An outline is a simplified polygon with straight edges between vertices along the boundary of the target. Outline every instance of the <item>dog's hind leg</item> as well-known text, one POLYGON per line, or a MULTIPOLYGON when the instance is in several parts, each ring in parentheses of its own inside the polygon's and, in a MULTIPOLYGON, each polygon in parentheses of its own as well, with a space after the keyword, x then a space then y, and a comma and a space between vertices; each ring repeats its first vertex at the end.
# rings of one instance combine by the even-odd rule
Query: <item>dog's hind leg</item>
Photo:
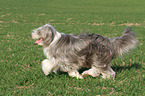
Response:
POLYGON ((115 73, 111 67, 110 64, 105 68, 101 68, 100 70, 102 75, 102 78, 110 78, 115 79, 115 73))
POLYGON ((69 71, 68 74, 69 76, 76 77, 78 79, 83 79, 83 76, 81 74, 80 75, 78 71, 69 71))
POLYGON ((95 67, 90 68, 92 69, 87 70, 82 73, 83 76, 91 75, 93 77, 99 76, 100 74, 99 70, 95 67))
POLYGON ((100 76, 98 75, 102 74, 102 78, 106 78, 104 79, 109 78, 113 78, 114 80, 115 76, 115 73, 111 67, 109 63, 108 66, 104 67, 106 66, 102 67, 104 66, 99 67, 101 66, 97 67, 95 67, 95 66, 90 69, 83 72, 82 75, 83 76, 91 75, 93 77, 100 76))
POLYGON ((48 75, 53 69, 55 67, 54 64, 50 64, 52 63, 51 60, 46 59, 42 61, 42 69, 45 75, 48 75))

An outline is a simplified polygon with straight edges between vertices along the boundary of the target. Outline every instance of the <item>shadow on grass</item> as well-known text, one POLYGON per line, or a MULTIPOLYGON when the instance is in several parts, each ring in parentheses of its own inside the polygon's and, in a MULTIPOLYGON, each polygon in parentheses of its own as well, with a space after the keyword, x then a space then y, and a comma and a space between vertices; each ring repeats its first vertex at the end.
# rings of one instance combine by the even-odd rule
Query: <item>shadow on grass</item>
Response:
POLYGON ((142 65, 139 63, 134 63, 130 65, 118 66, 112 66, 112 69, 116 72, 121 72, 123 70, 129 70, 134 69, 138 69, 142 68, 142 65))
MULTIPOLYGON (((111 66, 114 71, 117 72, 121 72, 123 70, 128 70, 135 69, 139 69, 143 68, 142 65, 143 64, 138 63, 134 63, 130 65, 118 66, 111 66)), ((57 74, 58 75, 69 75, 67 74, 69 73, 65 72, 59 70, 57 74)), ((89 68, 80 68, 82 69, 78 70, 80 74, 86 70, 89 70, 89 68)), ((52 76, 53 77, 55 73, 52 73, 47 76, 52 76)))

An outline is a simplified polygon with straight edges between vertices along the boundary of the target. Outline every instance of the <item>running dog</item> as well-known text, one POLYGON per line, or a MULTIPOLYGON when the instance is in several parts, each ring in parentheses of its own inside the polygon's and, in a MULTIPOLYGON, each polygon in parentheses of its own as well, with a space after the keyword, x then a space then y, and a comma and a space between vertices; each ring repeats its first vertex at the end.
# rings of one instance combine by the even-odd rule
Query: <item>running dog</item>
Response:
POLYGON ((78 35, 72 34, 59 33, 52 25, 48 24, 45 25, 34 30, 33 31, 31 35, 32 39, 37 39, 37 40, 34 44, 42 45, 43 47, 44 54, 46 55, 47 59, 43 60, 42 65, 42 69, 45 75, 51 74, 49 73, 53 71, 53 72, 55 72, 56 74, 58 70, 60 70, 68 73, 69 76, 75 77, 78 79, 83 79, 83 75, 84 76, 90 75, 94 77, 98 76, 102 73, 102 78, 115 78, 115 73, 112 69, 110 64, 113 59, 118 56, 122 56, 123 54, 129 52, 131 48, 132 49, 133 49, 137 46, 137 42, 135 34, 131 29, 132 28, 128 27, 124 30, 122 35, 119 37, 111 38, 107 38, 103 36, 96 34, 88 34, 90 33, 82 34, 78 35), (81 74, 77 71, 83 67, 85 67, 90 68, 81 74))

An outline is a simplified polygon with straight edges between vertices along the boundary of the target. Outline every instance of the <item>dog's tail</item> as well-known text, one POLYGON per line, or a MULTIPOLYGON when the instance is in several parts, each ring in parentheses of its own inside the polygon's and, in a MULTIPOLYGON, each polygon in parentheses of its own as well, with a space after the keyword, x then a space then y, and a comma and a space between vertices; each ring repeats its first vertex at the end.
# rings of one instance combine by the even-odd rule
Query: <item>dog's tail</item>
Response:
POLYGON ((137 42, 135 33, 132 31, 131 32, 131 27, 127 27, 123 32, 123 33, 120 37, 114 38, 112 39, 114 43, 113 46, 115 44, 114 48, 115 46, 115 50, 117 50, 117 55, 121 56, 125 53, 127 53, 132 49, 133 49, 137 46, 137 42))

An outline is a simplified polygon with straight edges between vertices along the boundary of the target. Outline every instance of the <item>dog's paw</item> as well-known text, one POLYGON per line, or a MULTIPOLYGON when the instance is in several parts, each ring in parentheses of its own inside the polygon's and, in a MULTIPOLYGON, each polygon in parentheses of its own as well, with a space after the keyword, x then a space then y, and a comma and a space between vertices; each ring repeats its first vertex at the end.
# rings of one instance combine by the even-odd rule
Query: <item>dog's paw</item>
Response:
POLYGON ((114 73, 107 75, 109 74, 102 74, 101 78, 102 77, 104 79, 113 79, 114 81, 115 77, 115 73, 113 74, 114 73))
POLYGON ((80 76, 77 76, 77 79, 84 79, 82 75, 78 75, 80 76))
POLYGON ((89 75, 91 75, 86 71, 82 73, 82 76, 86 76, 85 77, 89 75))
POLYGON ((49 75, 49 73, 48 72, 44 72, 45 75, 49 75))
POLYGON ((78 79, 83 79, 83 76, 81 74, 80 75, 78 71, 71 71, 73 72, 68 72, 69 76, 74 77, 76 77, 78 79))
POLYGON ((98 72, 94 72, 90 70, 86 70, 88 71, 84 71, 82 74, 82 76, 86 76, 85 77, 89 75, 93 77, 99 76, 101 74, 98 72))

